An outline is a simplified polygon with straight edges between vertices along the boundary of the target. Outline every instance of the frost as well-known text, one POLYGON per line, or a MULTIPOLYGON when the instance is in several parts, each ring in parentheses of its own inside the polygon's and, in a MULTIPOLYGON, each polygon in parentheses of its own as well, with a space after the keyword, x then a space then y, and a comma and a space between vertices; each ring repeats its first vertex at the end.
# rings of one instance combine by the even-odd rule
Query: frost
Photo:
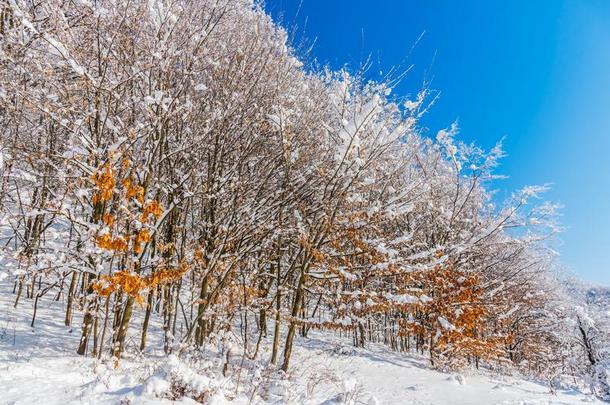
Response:
POLYGON ((452 331, 456 329, 455 326, 450 323, 446 318, 439 316, 438 319, 438 321, 442 328, 446 330, 452 331))

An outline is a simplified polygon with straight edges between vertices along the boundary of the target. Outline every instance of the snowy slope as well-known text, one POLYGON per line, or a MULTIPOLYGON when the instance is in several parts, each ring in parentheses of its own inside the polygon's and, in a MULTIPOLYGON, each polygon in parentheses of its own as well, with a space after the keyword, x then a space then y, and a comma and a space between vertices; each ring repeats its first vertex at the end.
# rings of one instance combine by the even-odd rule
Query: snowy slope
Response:
POLYGON ((329 355, 329 341, 323 338, 311 340, 309 349, 300 351, 299 356, 311 364, 318 364, 334 372, 345 385, 355 387, 354 397, 366 403, 399 404, 453 404, 457 405, 478 404, 569 404, 595 401, 578 392, 572 391, 561 391, 554 395, 550 395, 548 387, 535 383, 511 377, 485 375, 473 371, 468 374, 444 374, 425 367, 425 361, 394 353, 381 346, 376 346, 367 350, 359 350, 349 349, 349 354, 329 355))
MULTIPOLYGON (((33 300, 23 299, 17 311, 12 310, 13 296, 6 280, 0 288, 0 404, 140 404, 195 403, 192 399, 168 400, 169 375, 176 375, 192 386, 203 387, 213 393, 200 399, 215 404, 231 403, 386 404, 573 404, 596 401, 579 392, 563 390, 552 396, 546 386, 510 377, 491 376, 473 372, 462 375, 441 373, 428 369, 424 360, 398 354, 374 344, 366 350, 352 348, 347 340, 333 334, 315 333, 299 342, 289 375, 285 376, 269 368, 265 361, 251 362, 235 355, 226 378, 220 373, 221 357, 211 347, 205 354, 206 371, 183 358, 162 356, 154 343, 146 357, 132 354, 118 365, 106 360, 79 357, 75 353, 79 332, 80 319, 75 318, 73 331, 51 319, 62 319, 52 311, 63 311, 63 303, 47 297, 37 316, 35 327, 30 327, 33 300)), ((269 359, 269 348, 266 343, 259 358, 269 359)), ((133 344, 138 341, 134 329, 133 344)))

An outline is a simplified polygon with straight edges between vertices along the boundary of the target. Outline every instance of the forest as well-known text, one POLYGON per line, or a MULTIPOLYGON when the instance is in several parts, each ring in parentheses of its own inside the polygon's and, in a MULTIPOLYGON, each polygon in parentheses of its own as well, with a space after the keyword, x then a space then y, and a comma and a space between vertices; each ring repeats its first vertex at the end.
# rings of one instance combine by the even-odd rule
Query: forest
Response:
MULTIPOLYGON (((525 187, 502 198, 495 190, 504 153, 501 141, 489 151, 460 141, 456 123, 432 135, 419 121, 435 102, 425 83, 408 98, 392 91, 407 72, 393 71, 382 81, 368 80, 364 69, 334 71, 309 60, 306 51, 292 44, 290 35, 251 0, 0 0, 0 281, 8 312, 26 309, 30 328, 37 328, 40 312, 53 303, 62 303, 52 318, 78 336, 71 353, 117 366, 137 354, 145 357, 152 341, 165 356, 192 357, 214 344, 222 353, 219 373, 229 374, 233 358, 264 364, 267 369, 289 374, 295 365, 292 354, 313 333, 333 334, 358 349, 380 344, 403 356, 421 356, 435 371, 486 370, 499 374, 513 373, 546 381, 553 391, 567 382, 584 387, 600 400, 610 400, 610 291, 587 287, 564 275, 552 244, 561 229, 557 205, 543 200, 547 185, 525 187)), ((174 381, 165 398, 189 397, 204 403, 202 393, 174 381)))

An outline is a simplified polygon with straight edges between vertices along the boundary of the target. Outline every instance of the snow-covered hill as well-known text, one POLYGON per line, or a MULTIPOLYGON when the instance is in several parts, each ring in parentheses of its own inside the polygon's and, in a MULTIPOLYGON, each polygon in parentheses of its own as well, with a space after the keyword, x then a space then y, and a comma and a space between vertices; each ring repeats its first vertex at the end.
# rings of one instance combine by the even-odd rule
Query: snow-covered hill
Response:
MULTIPOLYGON (((33 300, 23 299, 16 312, 12 309, 13 297, 10 286, 4 281, 0 293, 0 404, 136 404, 197 403, 192 398, 177 398, 186 390, 203 403, 220 404, 228 403, 359 404, 575 404, 584 402, 599 403, 591 397, 575 390, 561 390, 554 394, 543 384, 514 377, 493 375, 473 370, 463 374, 443 373, 429 369, 425 360, 399 354, 379 345, 371 345, 366 349, 354 349, 347 339, 334 334, 313 333, 297 346, 292 370, 288 376, 267 366, 269 343, 264 341, 257 362, 239 356, 239 348, 234 348, 224 377, 222 371, 226 357, 217 347, 207 347, 200 356, 191 352, 178 356, 162 356, 157 342, 152 342, 152 348, 143 357, 132 350, 120 364, 114 364, 111 360, 77 356, 75 352, 81 319, 74 319, 74 330, 56 322, 62 317, 53 312, 62 310, 63 303, 44 296, 45 304, 41 306, 34 327, 30 327, 33 300)), ((134 333, 130 345, 134 348, 138 339, 134 333)))

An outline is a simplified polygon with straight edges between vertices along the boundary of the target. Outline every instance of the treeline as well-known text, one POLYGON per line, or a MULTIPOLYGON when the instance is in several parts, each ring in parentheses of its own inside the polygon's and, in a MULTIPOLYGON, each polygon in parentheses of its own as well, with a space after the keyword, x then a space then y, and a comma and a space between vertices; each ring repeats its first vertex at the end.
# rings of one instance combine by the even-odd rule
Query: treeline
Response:
POLYGON ((138 330, 139 350, 145 350, 151 317, 161 318, 165 352, 201 347, 215 333, 231 330, 241 333, 244 352, 254 359, 267 332, 273 346, 270 362, 287 371, 296 335, 315 329, 330 329, 348 333, 359 347, 378 340, 398 350, 426 353, 435 367, 459 367, 467 364, 518 368, 535 374, 578 374, 581 347, 564 332, 572 327, 552 270, 553 256, 546 243, 555 233, 554 204, 532 204, 545 187, 525 187, 499 206, 489 186, 503 153, 500 144, 490 151, 455 141, 456 126, 439 132, 434 140, 422 134, 417 121, 429 106, 426 88, 410 99, 391 95, 397 81, 367 82, 361 76, 304 66, 287 42, 287 35, 252 1, 13 1, 0 1, 0 145, 3 158, 0 203, 3 265, 15 280, 15 307, 21 299, 53 294, 66 302, 65 324, 69 326, 76 311, 84 314, 78 354, 122 357, 128 334, 138 330), (144 311, 143 324, 133 325, 133 311, 144 311))

